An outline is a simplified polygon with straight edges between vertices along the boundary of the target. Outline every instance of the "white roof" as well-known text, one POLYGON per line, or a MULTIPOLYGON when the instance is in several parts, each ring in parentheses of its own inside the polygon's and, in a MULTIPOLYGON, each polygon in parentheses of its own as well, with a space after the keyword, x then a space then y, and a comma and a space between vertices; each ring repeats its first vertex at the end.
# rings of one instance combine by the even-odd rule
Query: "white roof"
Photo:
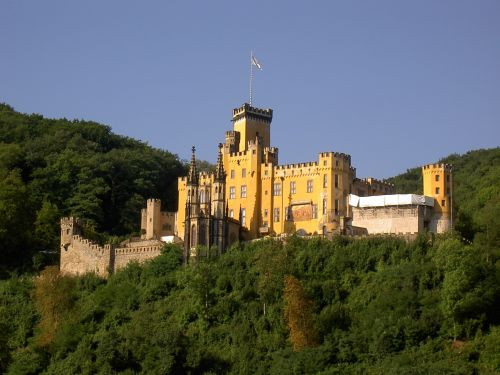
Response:
POLYGON ((355 207, 381 207, 388 206, 411 205, 423 205, 433 207, 434 205, 434 198, 428 196, 412 194, 404 194, 382 195, 373 196, 365 197, 360 197, 351 193, 349 196, 349 205, 355 207))

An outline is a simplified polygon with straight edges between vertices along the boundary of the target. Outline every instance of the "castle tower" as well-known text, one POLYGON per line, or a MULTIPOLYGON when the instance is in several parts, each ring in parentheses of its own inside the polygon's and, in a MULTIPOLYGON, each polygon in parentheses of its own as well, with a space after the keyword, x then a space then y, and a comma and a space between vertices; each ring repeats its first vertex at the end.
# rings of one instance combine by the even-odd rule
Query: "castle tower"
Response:
POLYGON ((212 188, 212 210, 211 214, 217 219, 221 219, 224 217, 225 209, 225 183, 226 175, 224 170, 222 150, 223 146, 222 144, 219 144, 219 149, 218 156, 214 178, 214 182, 212 188))
POLYGON ((158 199, 148 199, 146 209, 146 239, 156 239, 160 238, 161 234, 161 201, 158 199))
POLYGON ((434 215, 429 227, 437 233, 441 233, 452 229, 453 212, 452 205, 453 189, 452 166, 444 163, 440 163, 436 164, 430 164, 422 167, 423 183, 423 191, 425 196, 429 196, 434 198, 434 215))
POLYGON ((233 109, 233 115, 234 131, 239 133, 239 142, 238 151, 245 151, 247 148, 248 142, 254 140, 258 137, 261 141, 262 147, 270 147, 270 126, 272 119, 273 113, 272 109, 261 109, 253 107, 246 103, 242 107, 233 109))
POLYGON ((79 223, 77 218, 72 217, 64 217, 60 219, 61 235, 60 239, 61 243, 61 247, 68 246, 72 241, 72 236, 81 234, 79 223))

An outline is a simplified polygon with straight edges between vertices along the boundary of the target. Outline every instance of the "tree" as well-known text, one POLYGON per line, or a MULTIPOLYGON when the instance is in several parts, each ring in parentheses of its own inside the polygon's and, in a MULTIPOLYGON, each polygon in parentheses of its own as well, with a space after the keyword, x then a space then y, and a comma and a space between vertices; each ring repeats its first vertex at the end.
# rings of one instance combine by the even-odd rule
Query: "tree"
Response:
POLYGON ((318 339, 312 316, 313 305, 312 301, 308 299, 302 286, 300 281, 293 276, 286 276, 284 284, 284 316, 290 331, 290 339, 294 351, 299 351, 308 347, 313 347, 318 345, 318 339))

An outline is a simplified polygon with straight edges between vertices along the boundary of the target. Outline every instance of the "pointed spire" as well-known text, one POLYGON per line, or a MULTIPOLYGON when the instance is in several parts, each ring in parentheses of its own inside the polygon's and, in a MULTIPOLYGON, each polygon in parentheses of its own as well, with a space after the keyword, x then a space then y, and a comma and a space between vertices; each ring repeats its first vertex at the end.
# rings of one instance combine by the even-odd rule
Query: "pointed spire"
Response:
POLYGON ((223 145, 222 143, 219 143, 218 147, 219 147, 217 163, 216 167, 215 180, 220 182, 224 182, 225 180, 225 175, 223 163, 222 149, 223 145))
POLYGON ((192 148, 192 155, 190 167, 188 175, 188 181, 186 182, 193 184, 198 184, 198 174, 196 168, 196 160, 195 153, 196 149, 194 145, 192 148))

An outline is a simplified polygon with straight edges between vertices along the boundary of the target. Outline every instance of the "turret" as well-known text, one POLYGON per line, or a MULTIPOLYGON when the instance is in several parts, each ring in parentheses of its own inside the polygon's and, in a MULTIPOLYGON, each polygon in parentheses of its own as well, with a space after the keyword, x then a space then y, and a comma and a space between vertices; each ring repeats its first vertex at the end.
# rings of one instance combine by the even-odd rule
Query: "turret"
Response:
POLYGON ((146 209, 146 225, 145 232, 146 230, 145 237, 147 239, 158 239, 161 235, 161 201, 158 199, 148 199, 146 209))
POLYGON ((61 235, 60 239, 61 241, 61 246, 65 246, 71 243, 73 236, 81 234, 81 231, 78 219, 73 217, 64 217, 60 219, 61 235))
POLYGON ((223 218, 225 210, 224 203, 225 205, 225 183, 226 175, 224 170, 222 150, 224 145, 219 144, 218 156, 214 180, 212 188, 212 215, 218 218, 223 218))
POLYGON ((430 164, 422 167, 423 183, 423 191, 425 196, 429 196, 434 198, 434 214, 436 217, 437 223, 436 232, 440 233, 441 232, 446 231, 452 228, 453 214, 452 208, 453 190, 452 167, 451 165, 443 163, 439 163, 435 164, 430 164))
POLYGON ((194 217, 198 216, 199 212, 199 176, 197 172, 196 163, 195 152, 196 150, 194 146, 192 148, 192 155, 190 167, 189 172, 187 178, 187 189, 186 212, 186 217, 194 217))
POLYGON ((434 210, 446 214, 451 214, 452 182, 452 166, 444 163, 440 163, 438 164, 430 164, 422 167, 423 183, 423 189, 424 195, 434 197, 435 201, 434 210))
POLYGON ((247 102, 241 107, 233 110, 234 131, 239 133, 239 144, 238 151, 245 151, 247 148, 248 142, 254 140, 258 137, 263 147, 270 147, 270 126, 273 115, 272 109, 261 109, 250 106, 247 102))

